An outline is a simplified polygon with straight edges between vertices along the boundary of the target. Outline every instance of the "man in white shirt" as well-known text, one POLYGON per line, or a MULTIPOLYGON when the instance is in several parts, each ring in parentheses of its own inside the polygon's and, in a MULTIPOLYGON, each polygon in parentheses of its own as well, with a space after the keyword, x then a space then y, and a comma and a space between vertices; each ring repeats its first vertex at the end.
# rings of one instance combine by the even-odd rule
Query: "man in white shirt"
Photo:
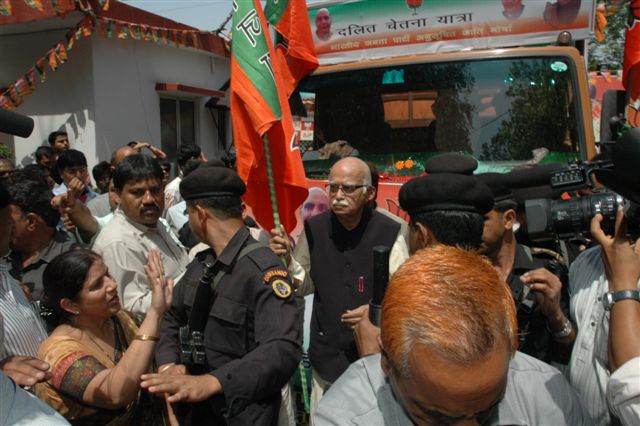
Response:
MULTIPOLYGON (((620 225, 623 213, 618 211, 615 236, 606 236, 601 229, 602 216, 598 215, 592 219, 591 233, 601 245, 583 252, 571 266, 569 275, 570 293, 570 311, 572 318, 577 325, 577 334, 568 369, 568 377, 571 384, 576 390, 597 425, 610 425, 620 413, 607 403, 607 387, 609 383, 609 372, 614 371, 631 357, 621 355, 620 344, 615 351, 612 341, 613 335, 610 329, 614 324, 613 311, 635 306, 638 302, 634 300, 622 300, 618 303, 612 298, 618 291, 628 291, 638 299, 636 291, 640 288, 640 282, 633 272, 622 281, 609 281, 607 275, 611 273, 611 264, 619 255, 612 258, 609 253, 612 244, 622 244, 626 242, 626 231, 620 225)), ((616 142, 613 154, 613 169, 595 171, 598 181, 607 187, 636 204, 640 204, 640 192, 637 185, 637 167, 640 160, 640 129, 636 128, 628 131, 616 142)), ((640 262, 637 256, 628 256, 624 266, 637 270, 640 266, 640 262)), ((626 351, 632 346, 632 339, 618 337, 626 351)), ((629 246, 625 252, 629 253, 629 246)), ((613 380, 617 380, 620 373, 613 380)))
POLYGON ((116 168, 113 177, 114 184, 120 200, 120 204, 112 219, 100 232, 94 243, 93 249, 101 255, 111 274, 119 286, 119 293, 125 309, 140 317, 144 316, 151 300, 151 289, 144 270, 148 251, 152 249, 160 252, 167 277, 177 281, 186 269, 188 259, 186 251, 172 234, 159 224, 159 219, 164 207, 164 193, 162 183, 163 172, 156 160, 140 154, 127 156, 116 168))
MULTIPOLYGON (((0 265, 0 369, 20 385, 25 386, 32 386, 38 381, 48 379, 48 364, 35 358, 40 345, 48 336, 40 318, 20 287, 10 274, 8 264, 1 260, 0 265)), ((9 242, 13 224, 9 203, 10 198, 4 182, 0 182, 0 257, 5 256, 9 250, 9 242)))

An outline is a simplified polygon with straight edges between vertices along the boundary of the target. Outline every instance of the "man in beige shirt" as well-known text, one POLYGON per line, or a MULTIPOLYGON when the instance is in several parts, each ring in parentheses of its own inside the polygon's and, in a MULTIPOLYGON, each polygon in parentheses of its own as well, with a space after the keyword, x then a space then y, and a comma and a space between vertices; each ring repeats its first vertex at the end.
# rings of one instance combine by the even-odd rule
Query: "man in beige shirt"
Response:
POLYGON ((176 282, 184 272, 188 263, 187 252, 177 239, 159 220, 164 207, 164 190, 162 182, 162 170, 156 160, 140 154, 125 157, 115 170, 113 180, 120 203, 112 219, 100 232, 94 243, 93 248, 103 259, 111 275, 119 285, 119 294, 125 309, 140 317, 145 315, 151 299, 151 290, 144 269, 148 252, 152 249, 159 251, 162 257, 166 275, 176 282))

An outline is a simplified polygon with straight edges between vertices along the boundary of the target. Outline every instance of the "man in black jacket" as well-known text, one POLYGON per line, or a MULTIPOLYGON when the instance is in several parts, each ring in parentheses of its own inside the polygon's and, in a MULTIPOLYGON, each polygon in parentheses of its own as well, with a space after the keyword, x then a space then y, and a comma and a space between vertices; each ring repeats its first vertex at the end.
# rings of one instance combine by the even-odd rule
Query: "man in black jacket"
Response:
POLYGON ((208 163, 200 166, 181 182, 180 191, 187 204, 190 225, 197 236, 212 248, 198 254, 174 289, 172 307, 163 320, 156 356, 160 374, 143 376, 142 386, 154 393, 167 393, 169 403, 184 402, 193 403, 178 412, 182 424, 270 425, 275 423, 280 405, 280 390, 293 374, 300 358, 300 329, 291 281, 280 260, 265 246, 258 243, 250 235, 242 219, 241 198, 246 186, 234 171, 208 163), (186 367, 180 363, 179 329, 186 325, 193 326, 194 311, 202 315, 202 330, 190 329, 203 332, 205 363, 192 362, 186 367), (205 269, 210 270, 212 279, 200 281, 205 269))
POLYGON ((516 219, 517 204, 513 199, 512 191, 507 186, 507 175, 494 173, 477 175, 492 191, 495 203, 493 208, 485 217, 481 253, 489 258, 502 279, 508 283, 517 308, 517 313, 520 343, 518 350, 548 363, 567 364, 576 334, 568 317, 569 305, 569 298, 567 282, 568 277, 566 267, 560 262, 561 257, 551 250, 530 247, 517 243, 515 233, 519 225, 516 219))
POLYGON ((272 230, 271 248, 285 259, 295 285, 302 295, 314 294, 311 324, 309 354, 313 372, 313 386, 311 400, 312 414, 324 391, 359 357, 351 327, 355 326, 367 311, 368 305, 373 293, 373 271, 372 248, 381 245, 391 248, 389 265, 391 274, 408 256, 406 243, 398 223, 366 206, 375 196, 370 170, 366 163, 354 157, 349 157, 339 161, 332 167, 327 185, 331 210, 305 221, 304 230, 292 255, 288 239, 278 230, 272 230))

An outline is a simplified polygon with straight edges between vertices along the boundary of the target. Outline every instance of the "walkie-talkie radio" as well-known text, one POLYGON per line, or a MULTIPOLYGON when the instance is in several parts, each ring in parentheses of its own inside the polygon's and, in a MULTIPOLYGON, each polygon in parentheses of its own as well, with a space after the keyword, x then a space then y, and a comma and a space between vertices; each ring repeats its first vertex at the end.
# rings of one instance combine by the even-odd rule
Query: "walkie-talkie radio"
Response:
POLYGON ((209 307, 209 302, 211 298, 211 283, 214 275, 212 263, 205 263, 204 266, 203 274, 198 284, 192 310, 189 319, 188 325, 180 327, 179 332, 180 360, 181 363, 188 366, 204 366, 206 361, 203 332, 207 322, 209 307))

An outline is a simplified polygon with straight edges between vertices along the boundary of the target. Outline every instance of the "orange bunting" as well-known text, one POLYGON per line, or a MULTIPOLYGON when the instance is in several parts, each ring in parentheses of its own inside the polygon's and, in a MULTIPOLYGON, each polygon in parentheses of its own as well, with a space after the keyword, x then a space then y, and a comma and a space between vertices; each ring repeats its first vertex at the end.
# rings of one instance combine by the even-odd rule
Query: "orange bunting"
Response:
POLYGON ((12 6, 10 0, 0 0, 0 15, 7 16, 11 16, 12 14, 12 6))
POLYGON ((54 51, 57 58, 60 64, 64 64, 67 61, 68 57, 66 50, 63 43, 59 42, 54 51))
POLYGON ((67 34, 67 47, 66 47, 68 51, 72 50, 74 46, 76 38, 75 39, 75 34, 72 32, 71 32, 67 34))
POLYGON ((58 66, 57 62, 57 58, 54 49, 52 49, 48 52, 47 56, 48 62, 49 67, 54 71, 56 71, 58 66))
POLYGON ((2 108, 6 110, 11 111, 15 110, 15 106, 9 97, 4 94, 0 94, 0 108, 2 108))
POLYGON ((64 15, 65 9, 64 5, 62 0, 50 0, 51 5, 55 12, 58 16, 64 15))
POLYGON ((13 85, 17 94, 19 97, 23 97, 28 95, 32 92, 24 75, 17 80, 16 81, 13 85))
POLYGON ((81 34, 82 36, 87 37, 91 36, 93 32, 93 21, 87 17, 83 21, 82 25, 81 26, 81 34))
POLYGON ((35 91, 36 84, 35 67, 33 67, 29 69, 25 75, 28 84, 31 92, 35 91))
POLYGON ((7 90, 8 95, 12 102, 16 107, 22 104, 23 100, 21 96, 17 93, 16 87, 12 84, 7 90))
POLYGON ((45 58, 41 58, 37 60, 35 67, 38 72, 40 75, 40 81, 45 83, 46 79, 46 68, 45 70, 46 63, 45 58))
POLYGON ((25 0, 25 3, 30 7, 33 9, 37 10, 40 12, 44 12, 44 8, 42 4, 41 0, 25 0))

